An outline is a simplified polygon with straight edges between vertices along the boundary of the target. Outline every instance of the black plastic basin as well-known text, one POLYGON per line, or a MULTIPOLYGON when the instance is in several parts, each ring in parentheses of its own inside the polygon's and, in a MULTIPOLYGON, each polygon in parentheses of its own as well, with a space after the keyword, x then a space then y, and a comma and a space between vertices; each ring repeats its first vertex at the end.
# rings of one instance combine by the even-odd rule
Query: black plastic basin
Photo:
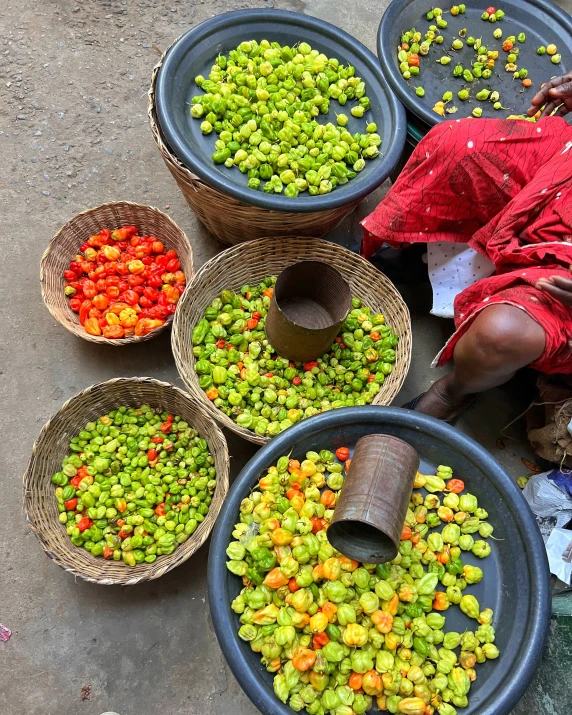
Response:
MULTIPOLYGON (((477 443, 454 428, 427 416, 398 408, 370 406, 335 410, 308 419, 274 438, 255 455, 238 476, 231 488, 215 524, 210 550, 208 570, 209 605, 216 633, 222 650, 237 680, 259 710, 268 715, 291 715, 292 710, 273 694, 272 677, 260 663, 260 656, 238 637, 238 616, 231 611, 230 603, 242 588, 241 579, 227 571, 225 550, 232 539, 231 533, 238 518, 240 503, 255 485, 261 473, 281 457, 292 452, 292 458, 302 459, 307 451, 347 446, 353 449, 358 439, 367 434, 384 433, 396 436, 410 443, 421 456, 420 472, 433 473, 438 464, 450 465, 457 476, 465 480, 467 490, 478 497, 481 506, 487 509, 498 541, 492 541, 492 554, 483 562, 463 551, 463 561, 482 567, 485 573, 483 581, 465 592, 475 594, 482 607, 494 608, 495 613, 496 643, 502 653, 499 659, 477 666, 477 679, 471 688, 469 707, 463 710, 463 715, 508 715, 526 690, 539 663, 548 633, 551 605, 549 572, 544 545, 533 515, 519 489, 495 459, 477 443)), ((474 630, 476 625, 455 606, 447 611, 446 631, 474 630)))
MULTIPOLYGON (((362 199, 376 188, 391 174, 401 155, 406 138, 406 120, 403 108, 391 90, 374 55, 357 40, 333 25, 298 13, 274 10, 242 10, 222 14, 200 24, 181 37, 168 52, 157 77, 156 108, 161 130, 172 150, 187 167, 210 186, 245 203, 271 210, 294 212, 314 212, 336 208, 362 199), (200 121, 192 118, 189 111, 191 97, 202 92, 194 83, 195 76, 202 74, 207 77, 218 53, 226 54, 242 42, 250 39, 275 41, 292 46, 304 40, 329 57, 336 57, 343 63, 353 63, 357 74, 365 81, 372 108, 360 120, 351 116, 347 127, 350 132, 364 131, 367 120, 376 122, 382 139, 381 156, 366 163, 366 168, 346 184, 325 195, 311 196, 305 191, 293 200, 278 194, 273 195, 247 188, 247 177, 234 168, 230 169, 213 163, 211 156, 214 151, 215 133, 203 137, 200 128, 200 121)), ((350 102, 343 108, 332 99, 329 114, 318 117, 319 123, 336 122, 335 112, 349 114, 350 102)))
POLYGON ((406 108, 430 127, 441 121, 467 117, 477 105, 483 109, 483 117, 501 118, 514 114, 524 114, 530 105, 530 100, 543 83, 572 69, 572 17, 548 0, 507 0, 493 5, 507 13, 502 21, 494 23, 481 21, 481 15, 491 3, 486 0, 468 3, 465 14, 454 17, 449 14, 450 5, 442 5, 449 26, 441 31, 446 39, 442 45, 433 44, 428 55, 420 58, 420 75, 408 81, 404 80, 399 69, 397 50, 402 32, 414 27, 424 35, 432 21, 426 20, 426 14, 433 5, 426 0, 393 0, 383 15, 378 31, 377 46, 379 59, 384 75, 406 108), (492 103, 473 100, 469 103, 457 99, 457 92, 465 85, 462 79, 452 77, 452 71, 458 57, 465 68, 470 68, 469 58, 474 54, 466 47, 458 53, 450 50, 450 44, 461 28, 467 28, 467 36, 482 37, 484 46, 501 50, 492 75, 488 80, 478 79, 467 85, 473 98, 480 89, 495 89, 500 92, 502 104, 511 111, 494 110, 492 103), (513 74, 504 70, 506 53, 499 48, 503 40, 494 40, 492 33, 497 28, 502 29, 504 38, 524 32, 526 36, 526 43, 516 45, 520 50, 517 66, 527 68, 534 85, 523 92, 521 82, 513 79, 513 74), (454 94, 453 104, 459 108, 458 113, 441 117, 431 109, 447 90, 454 94), (552 64, 548 55, 538 56, 536 50, 540 45, 556 44, 563 59, 559 65, 552 64), (435 61, 447 53, 453 58, 450 64, 444 66, 435 61), (425 96, 419 99, 414 92, 417 85, 425 88, 425 96))

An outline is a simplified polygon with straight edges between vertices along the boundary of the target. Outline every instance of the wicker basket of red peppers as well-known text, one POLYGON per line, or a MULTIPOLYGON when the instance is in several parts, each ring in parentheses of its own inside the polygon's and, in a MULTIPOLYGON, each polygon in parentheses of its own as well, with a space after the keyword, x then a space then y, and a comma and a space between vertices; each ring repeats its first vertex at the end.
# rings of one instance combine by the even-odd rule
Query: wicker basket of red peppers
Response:
POLYGON ((69 330, 91 341, 121 344, 150 338, 167 325, 193 271, 191 250, 186 236, 166 215, 153 208, 124 202, 120 204, 109 204, 78 215, 64 226, 52 241, 42 260, 42 293, 50 312, 69 330))

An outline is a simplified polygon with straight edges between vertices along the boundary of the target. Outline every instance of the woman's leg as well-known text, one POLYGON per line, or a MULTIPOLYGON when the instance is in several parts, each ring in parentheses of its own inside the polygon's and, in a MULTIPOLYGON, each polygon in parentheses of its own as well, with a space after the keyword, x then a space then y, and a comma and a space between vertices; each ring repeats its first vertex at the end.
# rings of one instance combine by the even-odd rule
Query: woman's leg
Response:
POLYGON ((488 307, 481 311, 457 343, 453 353, 454 369, 452 373, 435 382, 418 403, 416 410, 441 419, 450 419, 469 402, 473 395, 505 383, 521 368, 526 366, 538 359, 545 349, 545 330, 524 311, 514 306, 499 303, 488 307))

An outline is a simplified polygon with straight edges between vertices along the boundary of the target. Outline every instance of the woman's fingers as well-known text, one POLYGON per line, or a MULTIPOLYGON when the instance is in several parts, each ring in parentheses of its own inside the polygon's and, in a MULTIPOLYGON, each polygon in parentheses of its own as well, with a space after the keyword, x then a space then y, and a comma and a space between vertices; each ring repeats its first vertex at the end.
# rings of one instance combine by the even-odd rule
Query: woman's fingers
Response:
POLYGON ((537 288, 544 291, 564 304, 568 306, 572 306, 572 293, 570 290, 557 287, 555 284, 542 281, 538 281, 536 285, 537 288))
POLYGON ((547 103, 542 112, 541 117, 543 117, 550 116, 555 109, 561 104, 559 101, 556 101, 552 100, 547 103))
POLYGON ((572 73, 568 73, 560 77, 555 78, 545 84, 543 88, 531 99, 531 106, 527 112, 527 116, 533 116, 539 108, 544 105, 548 100, 550 96, 560 100, 555 103, 554 108, 560 104, 565 95, 568 96, 572 93, 572 73))
POLYGON ((572 279, 565 277, 557 275, 552 277, 552 283, 558 287, 568 291, 572 292, 572 279))

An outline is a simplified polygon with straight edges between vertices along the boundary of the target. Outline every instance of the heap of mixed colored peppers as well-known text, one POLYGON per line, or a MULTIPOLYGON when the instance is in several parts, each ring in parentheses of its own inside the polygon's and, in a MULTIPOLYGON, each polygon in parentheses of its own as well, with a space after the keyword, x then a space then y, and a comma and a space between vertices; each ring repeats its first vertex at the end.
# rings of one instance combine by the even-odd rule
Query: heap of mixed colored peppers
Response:
MULTIPOLYGON (((259 481, 257 488, 240 505, 240 518, 227 551, 228 569, 242 579, 243 588, 231 604, 240 621, 239 637, 250 644, 268 671, 275 674, 273 691, 296 712, 305 709, 311 715, 360 715, 371 708, 375 697, 379 710, 412 715, 455 715, 457 708, 467 707, 470 686, 477 676, 475 665, 498 657, 492 609, 482 609, 474 596, 465 593, 467 587, 483 580, 483 569, 469 563, 465 556, 486 558, 492 550, 486 539, 494 532, 475 496, 464 492, 464 481, 452 478, 452 469, 439 465, 436 475, 417 475, 400 542, 398 557, 386 565, 361 564, 342 555, 328 543, 327 532, 344 479, 344 467, 329 450, 308 453, 301 463, 284 455, 259 481), (446 612, 454 603, 476 624, 462 633, 445 631, 446 612)), ((349 469, 349 449, 339 448, 335 454, 349 469)))
POLYGON ((75 546, 82 547, 94 556, 123 562, 130 567, 142 562, 153 563, 159 555, 170 554, 192 534, 208 512, 216 485, 214 461, 206 441, 198 436, 197 432, 179 417, 144 405, 137 409, 121 407, 88 424, 70 443, 71 454, 62 461, 62 470, 52 476, 60 519, 75 546))
POLYGON ((88 334, 113 339, 118 339, 130 336, 142 336, 163 325, 169 316, 175 312, 176 305, 185 288, 186 278, 175 250, 166 250, 162 242, 154 236, 139 235, 137 226, 125 226, 112 231, 103 229, 80 246, 81 254, 76 255, 64 272, 66 296, 70 298, 69 307, 79 315, 79 320, 88 334))
POLYGON ((370 404, 379 392, 386 376, 392 372, 398 338, 386 323, 383 314, 375 314, 357 298, 353 298, 351 310, 329 352, 315 361, 295 363, 279 356, 269 344, 264 327, 276 277, 268 277, 256 286, 242 286, 239 295, 225 289, 211 304, 192 332, 193 352, 197 360, 195 367, 201 387, 213 404, 243 428, 252 430, 259 435, 274 436, 304 418, 333 408, 370 404))

